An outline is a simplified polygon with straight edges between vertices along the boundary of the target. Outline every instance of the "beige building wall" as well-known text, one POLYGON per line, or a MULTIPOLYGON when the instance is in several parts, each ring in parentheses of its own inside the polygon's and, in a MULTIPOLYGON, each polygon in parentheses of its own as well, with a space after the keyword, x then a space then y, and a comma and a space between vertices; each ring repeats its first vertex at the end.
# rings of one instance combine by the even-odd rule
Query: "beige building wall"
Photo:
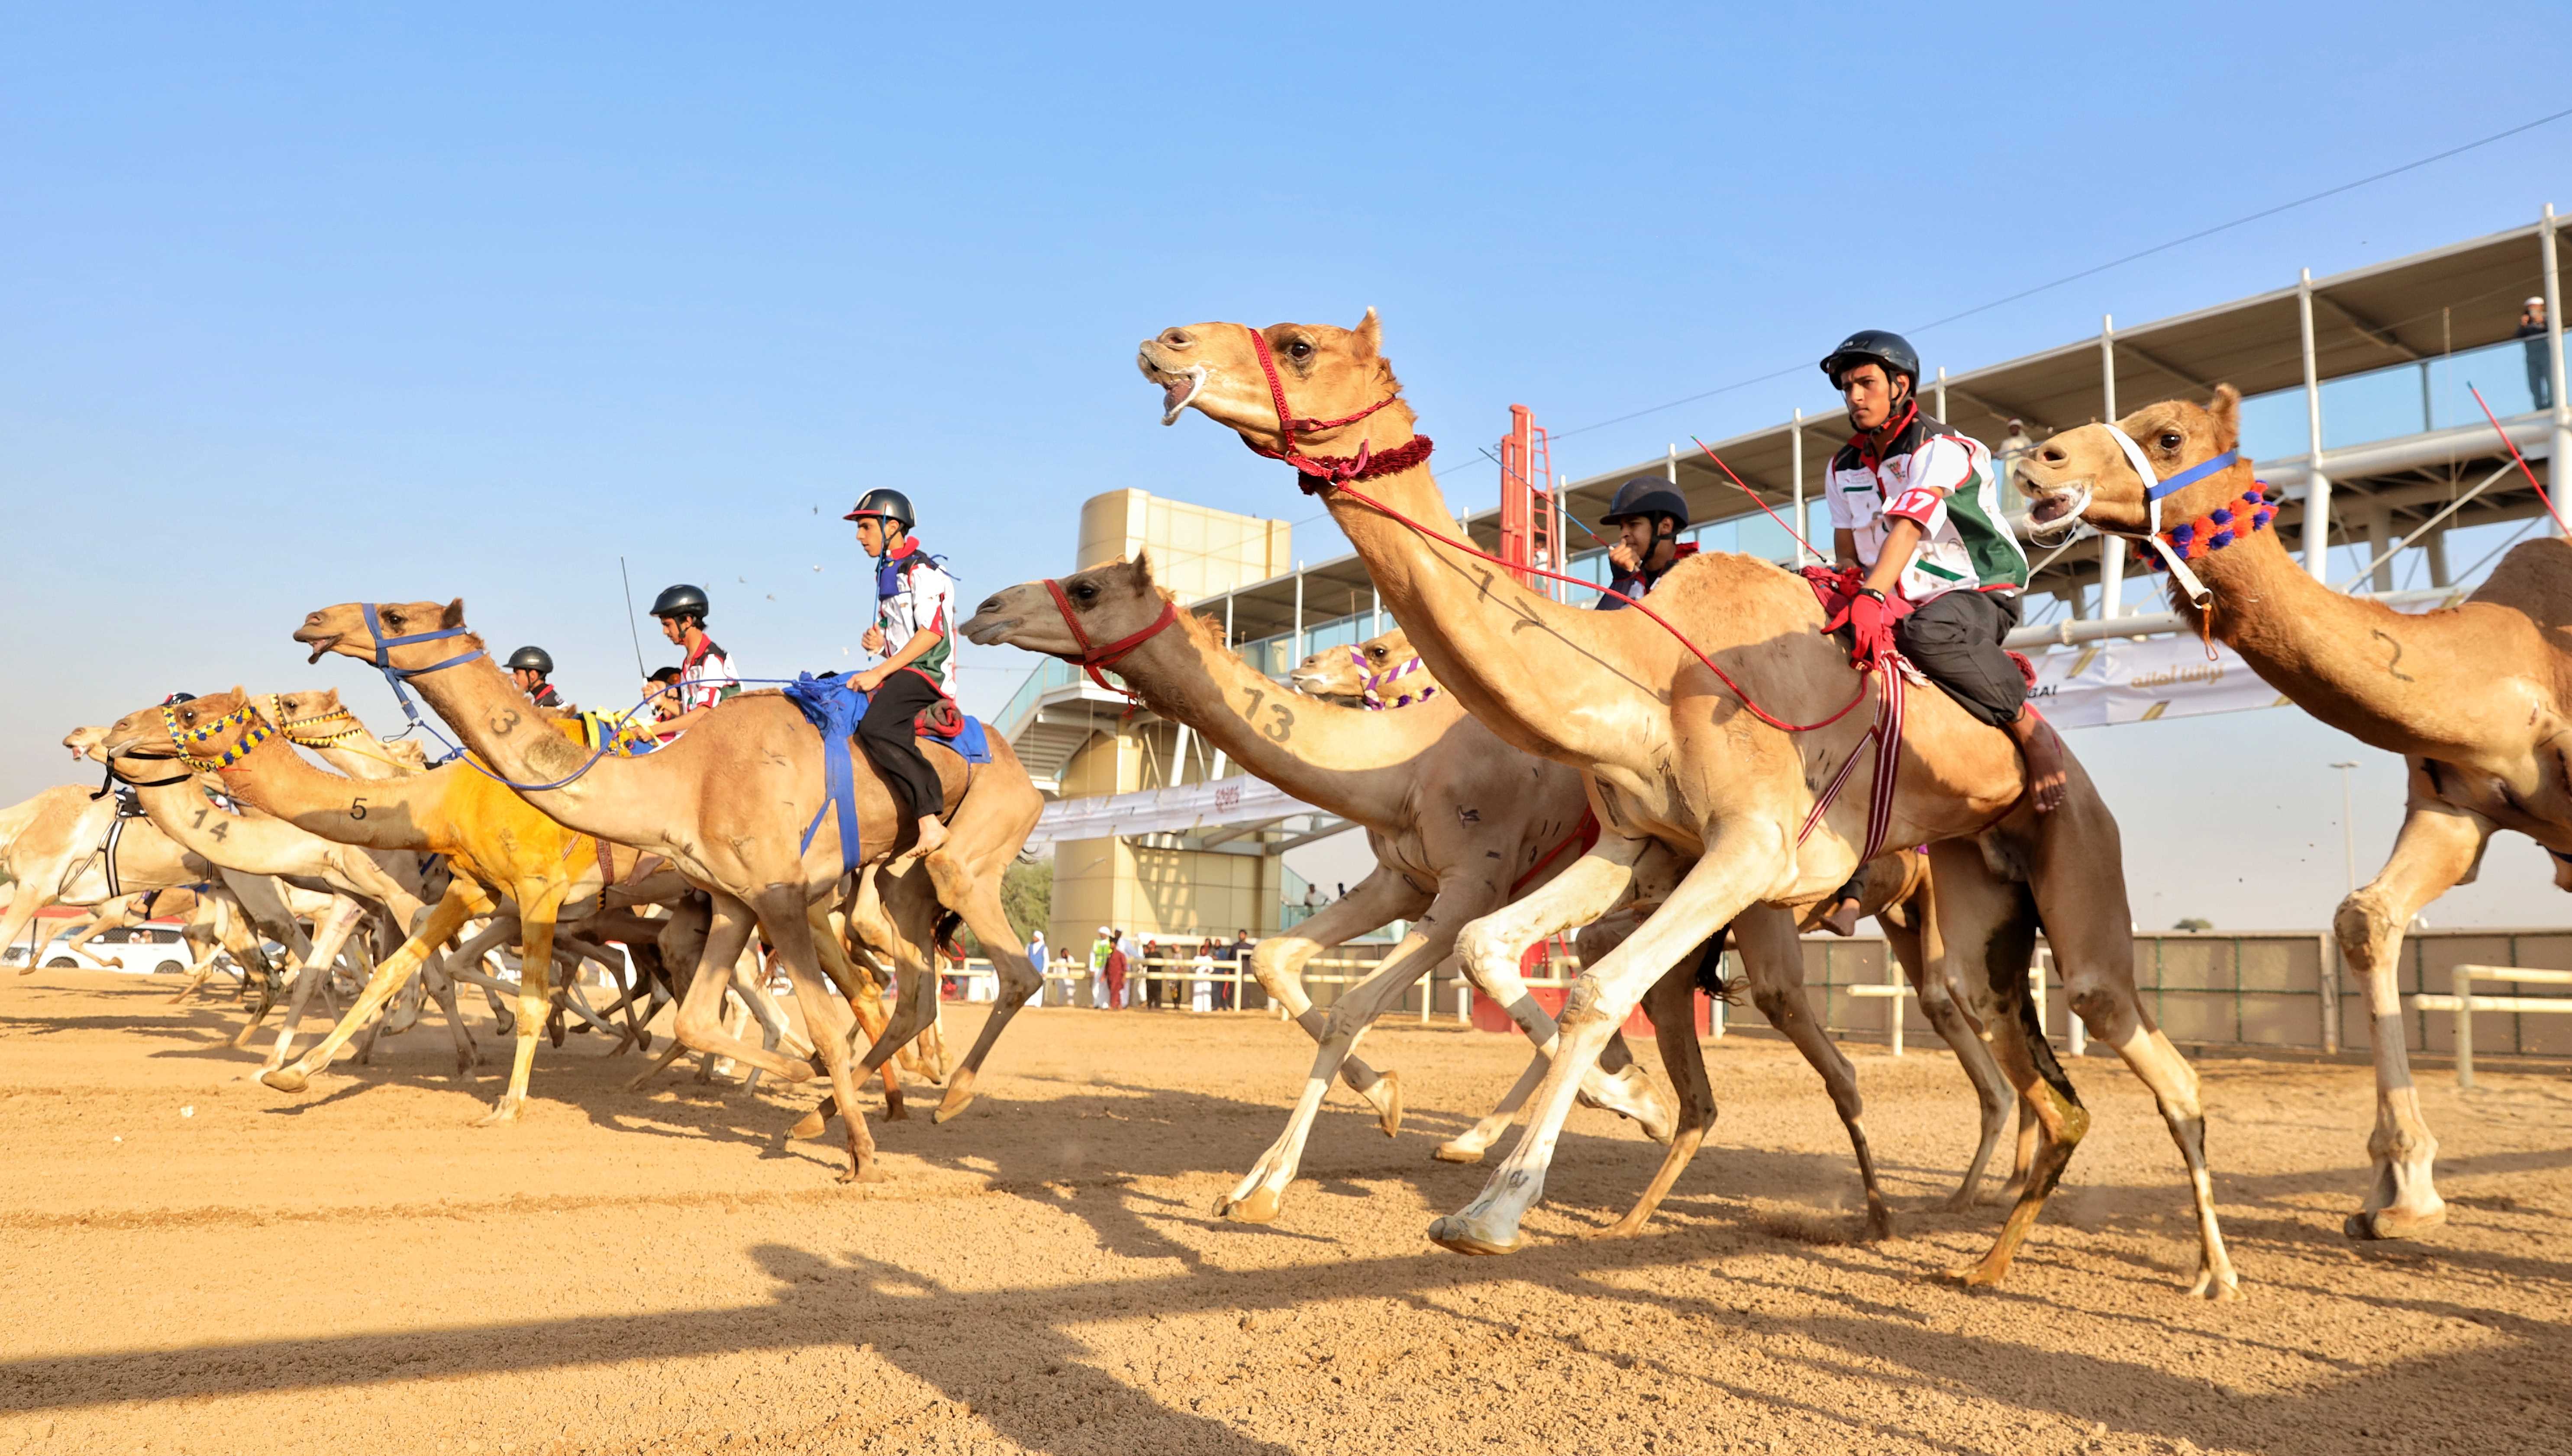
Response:
MULTIPOLYGON (((1111 838, 1057 843, 1048 944, 1083 956, 1101 924, 1160 939, 1230 936, 1238 928, 1263 936, 1279 929, 1283 862, 1268 856, 1146 847, 1111 838)), ((1187 604, 1291 570, 1291 525, 1164 498, 1127 488, 1094 496, 1082 506, 1075 566, 1082 569, 1150 551, 1156 580, 1187 604)), ((1155 722, 1104 727, 1065 764, 1060 781, 1064 798, 1133 791, 1204 778, 1210 752, 1200 739, 1181 760, 1176 726, 1155 722)))
POLYGON ((1094 496, 1082 506, 1075 569, 1085 569, 1150 550, 1156 582, 1172 590, 1184 605, 1291 570, 1291 525, 1155 496, 1139 489, 1123 489, 1094 496))

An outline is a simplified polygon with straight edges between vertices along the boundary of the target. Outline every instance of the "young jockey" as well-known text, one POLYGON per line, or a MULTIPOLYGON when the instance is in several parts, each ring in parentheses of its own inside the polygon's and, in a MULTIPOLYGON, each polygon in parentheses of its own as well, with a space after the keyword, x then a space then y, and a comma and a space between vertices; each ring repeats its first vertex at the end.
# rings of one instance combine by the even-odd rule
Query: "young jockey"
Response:
POLYGON ((549 654, 540 647, 530 645, 520 648, 509 656, 506 665, 519 689, 534 705, 567 715, 576 714, 576 709, 547 681, 555 666, 549 654))
MULTIPOLYGON (((1608 554, 1613 575, 1609 589, 1631 599, 1643 597, 1679 561, 1697 553, 1696 543, 1679 544, 1674 537, 1688 526, 1686 502, 1675 488, 1656 476, 1631 479, 1620 486, 1601 524, 1618 527, 1619 539, 1608 554)), ((1619 610, 1628 604, 1614 596, 1602 595, 1595 605, 1598 610, 1619 610)))
POLYGON ((920 712, 956 695, 954 582, 911 536, 917 518, 906 494, 888 488, 868 491, 844 519, 856 522, 858 543, 878 564, 877 615, 862 641, 866 650, 884 658, 876 667, 850 675, 849 686, 871 697, 857 733, 871 760, 909 803, 918 825, 913 855, 931 854, 945 843, 943 788, 938 775, 918 745, 915 721, 920 712))
POLYGON ((1863 573, 1863 584, 1849 608, 1853 658, 1868 662, 1892 646, 1978 720, 2010 731, 2028 763, 2029 787, 2039 813, 2060 805, 2068 782, 2059 738, 2026 702, 2026 682, 2002 641, 2018 624, 2029 571, 2024 551, 2009 528, 1987 447, 1921 412, 1915 393, 1920 361, 1906 339, 1884 330, 1861 330, 1843 341, 1819 365, 1843 395, 1856 433, 1832 459, 1826 479, 1836 558, 1842 569, 1863 573), (1912 609, 1897 621, 1895 597, 1912 609))
POLYGON ((661 726, 664 737, 684 731, 719 704, 737 695, 741 687, 730 659, 704 631, 711 604, 702 589, 682 583, 665 589, 656 599, 650 612, 658 619, 666 640, 686 651, 676 684, 680 712, 661 726))

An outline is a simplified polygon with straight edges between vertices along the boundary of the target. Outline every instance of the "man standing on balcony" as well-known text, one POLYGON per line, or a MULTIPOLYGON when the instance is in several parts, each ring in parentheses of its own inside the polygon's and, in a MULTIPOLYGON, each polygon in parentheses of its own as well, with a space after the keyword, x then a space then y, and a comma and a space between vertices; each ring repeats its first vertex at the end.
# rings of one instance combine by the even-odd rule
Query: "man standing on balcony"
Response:
POLYGON ((2553 406, 2546 305, 2543 296, 2531 296, 2525 300, 2517 328, 2513 337, 2525 340, 2525 360, 2530 394, 2536 410, 2550 410, 2553 406))

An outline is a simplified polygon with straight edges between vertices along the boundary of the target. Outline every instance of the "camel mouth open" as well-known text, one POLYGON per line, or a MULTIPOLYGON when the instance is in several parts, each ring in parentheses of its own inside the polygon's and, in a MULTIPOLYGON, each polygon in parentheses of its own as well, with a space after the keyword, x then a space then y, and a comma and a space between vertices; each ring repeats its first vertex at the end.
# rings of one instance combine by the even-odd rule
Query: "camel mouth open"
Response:
POLYGON ((2041 488, 2043 493, 2033 493, 2028 512, 2031 539, 2050 546, 2069 539, 2085 525, 2083 514, 2091 503, 2091 483, 2085 480, 2041 488))
POLYGON ((301 630, 294 634, 294 640, 310 645, 312 650, 308 660, 308 665, 318 664, 319 659, 334 647, 339 640, 338 634, 330 634, 309 637, 301 630))
POLYGON ((1196 364, 1174 374, 1158 369, 1146 360, 1147 371, 1162 384, 1164 396, 1162 422, 1164 426, 1174 425, 1181 414, 1203 389, 1208 372, 1204 363, 1196 364))

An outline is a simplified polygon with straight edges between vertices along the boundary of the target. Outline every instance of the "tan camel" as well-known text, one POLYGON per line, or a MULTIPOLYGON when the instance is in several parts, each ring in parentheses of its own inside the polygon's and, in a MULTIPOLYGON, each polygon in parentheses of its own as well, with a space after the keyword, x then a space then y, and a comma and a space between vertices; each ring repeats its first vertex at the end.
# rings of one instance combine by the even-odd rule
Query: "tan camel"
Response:
POLYGON ((1825 809, 1821 791, 1872 735, 1865 704, 1886 688, 1854 672, 1805 581, 1755 558, 1710 553, 1685 561, 1654 589, 1651 613, 1577 610, 1523 587, 1507 570, 1447 543, 1458 535, 1369 312, 1358 328, 1214 323, 1169 329, 1140 345, 1140 367, 1164 392, 1165 420, 1191 406, 1233 429, 1256 451, 1290 461, 1354 543, 1389 608, 1446 691, 1508 742, 1588 771, 1606 834, 1585 859, 1542 891, 1469 928, 1459 944, 1470 961, 1512 958, 1535 938, 1597 919, 1624 893, 1645 847, 1658 840, 1693 861, 1675 890, 1629 939, 1585 973, 1565 1007, 1563 1041, 1527 1133, 1466 1211, 1433 1222, 1430 1237, 1460 1251, 1501 1252, 1520 1246, 1523 1213, 1536 1200, 1579 1078, 1646 988, 1712 932, 1754 906, 1808 907, 1848 877, 1869 842, 1930 845, 1938 933, 1951 954, 1988 969, 1966 983, 2004 1069, 2038 1115, 2042 1136, 2025 1186, 1990 1253, 1959 1275, 1976 1283, 2001 1279, 2089 1122, 2033 1021, 2024 978, 2033 900, 2078 1013, 2152 1090, 2188 1166, 2202 1246, 2195 1291, 2230 1298, 2238 1286, 2216 1215, 2195 1073, 2144 1013, 2133 987, 2131 928, 2115 820, 2077 767, 2066 804, 2041 818, 2026 799, 2016 744, 1932 690, 1913 694, 1898 735, 1900 775, 1884 804, 1862 774, 1825 809))
MULTIPOLYGON (((660 750, 639 757, 592 756, 528 715, 526 703, 464 628, 462 602, 344 605, 312 613, 295 635, 318 659, 325 652, 391 665, 496 772, 521 785, 528 803, 581 832, 662 855, 715 900, 701 968, 732 965, 756 925, 784 964, 815 1037, 848 1131, 852 1179, 875 1177, 875 1149, 855 1095, 857 1077, 870 1076, 929 1023, 935 979, 925 966, 901 966, 901 998, 892 1027, 852 1066, 849 1013, 820 970, 808 916, 846 877, 837 815, 829 810, 821 737, 783 695, 752 693, 733 699, 660 750)), ((924 745, 940 771, 949 809, 949 841, 887 887, 888 909, 913 947, 928 944, 945 909, 960 913, 991 956, 1003 986, 1001 1000, 952 1079, 938 1118, 962 1112, 992 1042, 1040 982, 1000 907, 998 881, 1041 813, 1042 801, 1006 742, 993 735, 991 763, 974 767, 935 740, 924 745)), ((813 1068, 729 1034, 722 1025, 723 974, 693 975, 675 1023, 681 1041, 800 1083, 813 1068)), ((914 833, 906 807, 853 746, 853 798, 865 863, 883 861, 906 850, 914 833)))
MULTIPOLYGON (((2436 1142, 2423 1119, 2407 1061, 2397 976, 2403 933, 2413 916, 2450 887, 2473 880, 2492 832, 2506 828, 2529 835, 2553 855, 2557 887, 2572 888, 2572 783, 2565 754, 2572 727, 2572 651, 2557 633, 2572 629, 2572 542, 2552 537, 2515 546, 2462 606, 2412 616, 2340 594, 2313 579, 2266 526, 2273 504, 2257 488, 2250 459, 2239 456, 2239 393, 2225 385, 2206 406, 2180 399, 2153 404, 2118 421, 2160 483, 2230 453, 2234 462, 2164 498, 2158 524, 2206 589, 2205 624, 2264 681, 2314 717, 2374 746, 2404 755, 2409 769, 2406 814, 2389 859, 2373 880, 2341 901, 2333 922, 2345 962, 2367 999, 2376 1073, 2376 1121, 2368 1144, 2375 1174, 2361 1210, 2345 1220, 2352 1237, 2390 1238, 2418 1233, 2444 1222, 2445 1207, 2432 1185, 2436 1142)), ((2092 424, 2057 435, 2026 457, 2018 470, 2040 525, 2066 524, 2075 514, 2108 534, 2143 538, 2154 530, 2142 476, 2110 427, 2092 424)))
MULTIPOLYGON (((213 866, 182 848, 148 820, 128 819, 116 833, 111 854, 109 836, 116 823, 116 798, 78 784, 56 785, 0 813, 0 874, 11 882, 11 900, 0 916, 0 946, 16 942, 39 910, 53 904, 95 907, 134 891, 204 883, 217 877, 213 866)), ((36 969, 33 956, 20 974, 36 969)))
POLYGON ((1438 693, 1437 683, 1418 654, 1411 649, 1407 635, 1398 628, 1345 648, 1332 648, 1308 655, 1288 677, 1298 692, 1351 706, 1377 710, 1402 708, 1425 702, 1438 693))
MULTIPOLYGON (((1327 1089, 1341 1079, 1370 1104, 1388 1136, 1399 1130, 1399 1082, 1355 1058, 1354 1047, 1369 1025, 1450 952, 1463 925, 1572 863, 1584 842, 1588 806, 1577 774, 1514 752, 1443 698, 1398 715, 1371 714, 1298 700, 1221 645, 1219 627, 1175 610, 1169 593, 1153 584, 1147 558, 1077 573, 1058 583, 1080 626, 1065 621, 1044 582, 1009 587, 985 600, 962 629, 968 639, 1079 660, 1090 642, 1118 642, 1149 632, 1113 665, 1155 713, 1195 728, 1249 772, 1366 829, 1379 867, 1322 912, 1284 934, 1264 938, 1252 953, 1252 970, 1262 986, 1320 1045, 1286 1131, 1216 1212, 1243 1221, 1266 1222, 1276 1217, 1327 1089), (1304 964, 1323 949, 1396 920, 1414 922, 1405 939, 1323 1016, 1300 985, 1304 964)), ((1643 1125, 1656 1142, 1669 1140, 1670 1106, 1616 1038, 1584 1085, 1587 1095, 1643 1125)), ((1556 1027, 1512 966, 1479 983, 1541 1049, 1551 1044, 1556 1027)), ((1535 1084, 1532 1075, 1485 1125, 1441 1151, 1451 1161, 1477 1160, 1535 1084)))
POLYGON ((514 1122, 522 1109, 537 1036, 545 1019, 555 925, 569 903, 577 914, 602 902, 613 878, 601 869, 598 844, 558 825, 469 764, 455 763, 429 772, 371 780, 350 779, 319 769, 300 757, 247 697, 237 691, 128 715, 112 728, 108 749, 122 759, 179 756, 191 766, 214 769, 234 796, 325 840, 380 850, 441 852, 462 872, 398 951, 378 965, 364 990, 323 1041, 296 1062, 265 1072, 260 1080, 282 1091, 299 1092, 469 916, 500 914, 499 899, 512 900, 523 929, 516 1044, 508 1088, 482 1123, 514 1122))
MULTIPOLYGON (((123 730, 136 720, 164 712, 153 708, 108 728, 79 728, 66 737, 67 746, 85 743, 134 794, 152 823, 182 847, 222 870, 300 882, 326 892, 331 899, 295 971, 291 1003, 264 1071, 284 1066, 311 996, 337 960, 343 946, 368 913, 383 913, 396 928, 410 924, 424 909, 416 862, 408 855, 366 849, 329 840, 260 811, 236 812, 213 801, 197 774, 173 763, 166 732, 157 744, 123 730), (141 756, 119 757, 110 744, 120 742, 147 749, 141 756)), ((435 982, 455 1046, 458 1072, 469 1070, 478 1059, 450 990, 442 977, 435 982)), ((242 1046, 256 1030, 262 1017, 255 1015, 233 1043, 242 1046)))
MULTIPOLYGON (((1168 617, 1176 631, 1153 630, 1176 606, 1142 560, 1098 567, 1055 582, 1080 621, 1076 635, 1043 582, 1008 588, 986 600, 963 630, 978 644, 1001 642, 1079 662, 1092 642, 1130 643, 1113 667, 1155 713, 1193 728, 1252 773, 1367 829, 1380 868, 1319 915, 1253 951, 1253 972, 1321 1046, 1286 1132, 1217 1212, 1253 1222, 1274 1218, 1334 1074, 1376 1106, 1388 1134, 1398 1126, 1399 1097, 1352 1053, 1357 1038, 1430 967, 1444 963, 1462 926, 1569 867, 1590 824, 1580 774, 1502 743, 1443 695, 1383 714, 1290 700, 1222 643, 1218 625, 1183 614, 1168 617), (1299 980, 1303 965, 1323 948, 1398 918, 1417 921, 1408 938, 1325 1016, 1310 1006, 1299 980)), ((1755 1000, 1820 1074, 1848 1128, 1876 1229, 1889 1221, 1860 1117, 1853 1070, 1809 1012, 1792 923, 1742 938, 1755 1000)), ((1916 929, 1893 930, 1932 1022, 1957 1050, 1983 1101, 1982 1144, 1957 1199, 1969 1200, 2008 1116, 2009 1095, 1998 1067, 1918 950, 1916 929)), ((1480 983, 1538 1046, 1539 1056, 1494 1114, 1437 1153, 1444 1161, 1478 1161, 1541 1079, 1556 1028, 1510 962, 1480 983)), ((1689 1002, 1698 980, 1693 959, 1664 976, 1666 1000, 1650 1006, 1665 1067, 1680 1095, 1707 1116, 1679 1123, 1699 1140, 1712 1113, 1689 1002)), ((1614 1036, 1584 1093, 1640 1122, 1657 1141, 1670 1141, 1669 1109, 1614 1036)), ((1926 907, 1926 877, 1913 854, 1878 878, 1869 910, 1926 907)), ((1694 1139, 1673 1146, 1653 1190, 1627 1221, 1636 1227, 1694 1150, 1694 1139)), ((1359 650, 1381 662, 1381 638, 1359 650)))

